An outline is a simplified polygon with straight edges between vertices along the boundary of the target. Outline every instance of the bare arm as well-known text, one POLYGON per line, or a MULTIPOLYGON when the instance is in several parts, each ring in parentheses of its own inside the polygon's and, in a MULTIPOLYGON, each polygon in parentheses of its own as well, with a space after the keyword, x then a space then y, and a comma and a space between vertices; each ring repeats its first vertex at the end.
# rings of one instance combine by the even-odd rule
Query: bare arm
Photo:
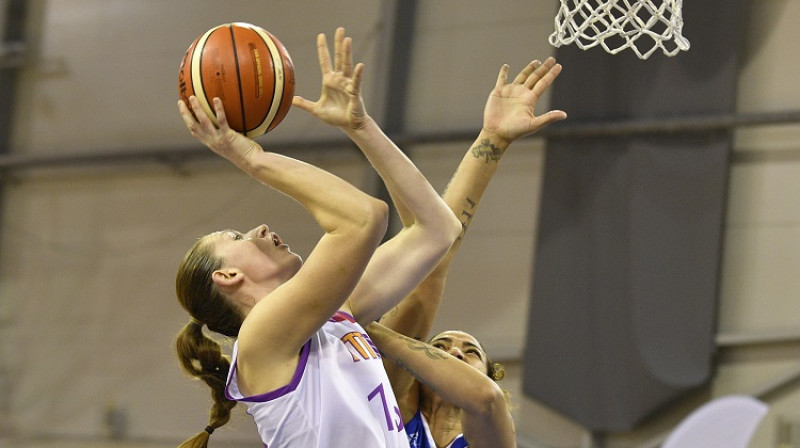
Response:
MULTIPOLYGON (((419 340, 427 339, 443 295, 447 274, 452 260, 460 246, 474 216, 483 195, 498 167, 502 156, 513 141, 537 131, 550 123, 566 118, 566 113, 557 110, 536 116, 534 108, 537 102, 561 71, 561 66, 551 57, 542 64, 537 61, 530 62, 510 83, 507 82, 508 66, 504 65, 500 71, 494 88, 490 94, 485 107, 483 128, 474 143, 466 153, 443 194, 443 198, 452 211, 461 220, 462 233, 430 275, 405 299, 381 319, 381 323, 400 333, 419 340)), ((411 389, 414 380, 404 371, 393 366, 386 366, 399 400, 411 389)), ((417 407, 412 403, 408 412, 415 413, 417 407)))
POLYGON ((367 328, 368 334, 384 356, 431 389, 444 400, 457 406, 462 409, 462 430, 471 447, 515 447, 515 429, 505 396, 499 386, 486 375, 459 359, 431 345, 399 334, 378 323, 372 323, 367 328))
POLYGON ((182 101, 178 103, 181 115, 191 134, 215 152, 255 179, 294 199, 307 209, 325 232, 321 239, 297 274, 273 291, 263 291, 270 296, 254 305, 239 333, 239 346, 241 357, 254 369, 269 369, 277 363, 286 363, 295 358, 301 346, 345 301, 354 287, 386 230, 388 209, 384 203, 364 193, 338 177, 304 162, 263 150, 256 142, 230 129, 227 123, 221 101, 215 97, 214 104, 219 127, 215 127, 202 110, 195 97, 191 97, 194 116, 182 101))
POLYGON ((393 200, 403 205, 408 217, 404 227, 398 234, 378 248, 348 302, 349 309, 360 323, 366 323, 376 319, 408 294, 436 265, 458 235, 459 225, 453 214, 419 170, 383 132, 366 112, 360 93, 360 87, 363 64, 352 65, 352 41, 344 36, 344 30, 340 28, 335 33, 334 61, 332 65, 324 34, 318 37, 318 49, 323 78, 322 95, 316 103, 300 98, 296 99, 295 105, 318 116, 327 116, 327 109, 333 104, 345 104, 349 114, 336 123, 359 147, 391 191, 393 200))

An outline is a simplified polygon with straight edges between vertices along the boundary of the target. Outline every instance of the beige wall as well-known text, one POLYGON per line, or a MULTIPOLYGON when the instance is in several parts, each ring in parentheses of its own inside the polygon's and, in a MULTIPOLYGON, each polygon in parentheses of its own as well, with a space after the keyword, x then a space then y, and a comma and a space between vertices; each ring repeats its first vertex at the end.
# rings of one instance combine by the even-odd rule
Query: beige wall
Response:
MULTIPOLYGON (((187 319, 172 296, 175 265, 195 237, 223 227, 249 228, 266 221, 299 251, 306 254, 318 232, 308 217, 289 200, 256 184, 221 162, 211 160, 174 167, 155 163, 127 164, 18 172, 4 182, 5 203, 0 229, 0 383, 0 418, 19 437, 105 437, 105 412, 113 406, 127 414, 129 434, 137 439, 172 442, 204 427, 208 403, 206 387, 183 377, 171 349, 172 337, 187 319)), ((13 149, 18 154, 54 155, 193 146, 175 110, 177 66, 185 48, 198 33, 222 21, 249 20, 269 28, 289 47, 297 68, 298 94, 316 98, 319 80, 313 36, 343 24, 354 34, 357 58, 367 61, 367 101, 371 111, 382 111, 370 70, 380 71, 381 2, 253 2, 61 0, 57 2, 32 2, 39 35, 37 56, 23 71, 13 149)), ((711 396, 758 391, 800 365, 800 303, 795 296, 800 287, 800 210, 795 204, 800 185, 800 128, 794 124, 738 130, 731 170, 718 325, 721 337, 762 335, 767 342, 742 346, 730 342, 720 349, 716 374, 709 388, 671 407, 635 432, 607 435, 599 444, 610 447, 643 447, 711 396)), ((591 447, 590 435, 578 425, 521 394, 521 356, 525 333, 544 149, 543 140, 531 139, 517 143, 503 161, 455 263, 436 328, 459 328, 476 334, 496 357, 508 360, 509 377, 504 383, 515 395, 515 414, 521 447, 591 447)), ((406 121, 410 131, 479 130, 483 104, 503 62, 515 71, 534 58, 544 58, 555 51, 547 42, 557 2, 422 1, 412 64, 406 121)), ((739 112, 783 111, 800 109, 800 58, 795 58, 800 5, 797 0, 759 0, 749 19, 746 51, 739 84, 739 112)), ((437 189, 442 190, 470 141, 406 148, 437 189)), ((370 190, 369 166, 352 150, 298 154, 370 190)), ((800 394, 795 387, 768 398, 772 408, 751 447, 772 447, 779 417, 800 422, 800 394)), ((274 133, 261 143, 338 137, 338 133, 294 110, 274 133)), ((239 446, 254 446, 251 423, 242 415, 218 434, 239 446)), ((9 433, 0 425, 0 447, 9 433)))

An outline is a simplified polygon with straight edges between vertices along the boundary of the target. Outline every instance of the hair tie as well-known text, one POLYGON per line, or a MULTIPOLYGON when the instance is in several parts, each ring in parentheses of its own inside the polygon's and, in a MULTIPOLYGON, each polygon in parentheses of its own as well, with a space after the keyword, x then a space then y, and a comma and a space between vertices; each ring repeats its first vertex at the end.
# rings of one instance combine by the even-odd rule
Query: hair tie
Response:
POLYGON ((214 430, 214 428, 210 426, 208 426, 203 430, 206 432, 210 435, 213 434, 214 430))

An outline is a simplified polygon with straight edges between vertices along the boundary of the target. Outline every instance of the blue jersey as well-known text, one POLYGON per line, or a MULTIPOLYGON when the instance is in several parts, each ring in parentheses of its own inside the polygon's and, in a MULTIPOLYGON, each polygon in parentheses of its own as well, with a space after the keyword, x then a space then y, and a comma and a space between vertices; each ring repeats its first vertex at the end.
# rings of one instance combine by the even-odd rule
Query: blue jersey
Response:
MULTIPOLYGON (((406 423, 405 427, 409 440, 410 448, 436 448, 436 446, 427 421, 422 413, 418 410, 414 417, 410 421, 406 423)), ((444 448, 468 448, 468 445, 463 434, 459 434, 452 442, 444 448)))

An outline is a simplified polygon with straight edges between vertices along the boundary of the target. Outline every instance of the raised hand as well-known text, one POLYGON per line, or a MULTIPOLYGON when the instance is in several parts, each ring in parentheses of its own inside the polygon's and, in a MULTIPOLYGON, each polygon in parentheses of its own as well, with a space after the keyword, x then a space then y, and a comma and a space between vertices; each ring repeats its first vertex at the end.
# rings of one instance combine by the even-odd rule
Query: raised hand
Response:
POLYGON ((319 100, 314 102, 295 95, 292 104, 316 116, 327 123, 341 128, 356 129, 362 127, 367 117, 360 90, 361 79, 364 63, 359 63, 353 66, 352 59, 352 39, 345 36, 345 29, 340 27, 336 31, 334 37, 334 58, 332 64, 325 34, 319 34, 317 38, 318 55, 322 74, 322 88, 319 100))
POLYGON ((537 116, 535 112, 536 103, 556 78, 563 68, 551 57, 543 63, 536 60, 528 64, 514 79, 511 83, 507 82, 509 65, 502 65, 496 85, 489 97, 484 110, 483 130, 509 142, 535 132, 549 124, 566 118, 566 112, 555 110, 537 116))
POLYGON ((232 129, 228 125, 222 102, 219 98, 213 98, 216 118, 218 125, 214 125, 194 95, 188 98, 192 108, 191 111, 182 99, 178 101, 179 110, 183 121, 193 137, 208 147, 217 154, 231 161, 238 161, 250 158, 253 154, 263 151, 257 143, 232 129))

